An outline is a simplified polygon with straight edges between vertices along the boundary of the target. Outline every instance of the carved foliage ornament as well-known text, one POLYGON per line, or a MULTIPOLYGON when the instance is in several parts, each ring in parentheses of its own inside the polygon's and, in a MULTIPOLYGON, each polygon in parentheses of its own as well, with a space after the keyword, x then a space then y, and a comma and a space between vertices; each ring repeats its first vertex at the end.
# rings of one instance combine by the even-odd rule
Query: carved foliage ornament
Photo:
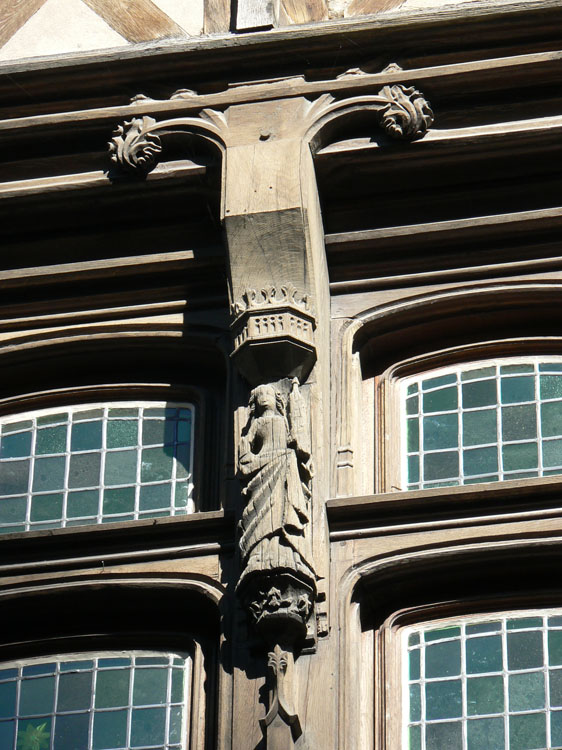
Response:
POLYGON ((410 140, 423 136, 434 121, 434 116, 429 104, 422 94, 413 87, 408 87, 399 84, 391 86, 385 86, 378 94, 389 101, 389 105, 381 110, 379 116, 381 125, 388 135, 394 138, 410 140))
POLYGON ((156 124, 156 120, 147 116, 141 118, 135 118, 117 127, 113 134, 113 138, 109 144, 110 158, 116 164, 143 172, 149 172, 156 164, 162 149, 160 137, 150 131, 156 124))

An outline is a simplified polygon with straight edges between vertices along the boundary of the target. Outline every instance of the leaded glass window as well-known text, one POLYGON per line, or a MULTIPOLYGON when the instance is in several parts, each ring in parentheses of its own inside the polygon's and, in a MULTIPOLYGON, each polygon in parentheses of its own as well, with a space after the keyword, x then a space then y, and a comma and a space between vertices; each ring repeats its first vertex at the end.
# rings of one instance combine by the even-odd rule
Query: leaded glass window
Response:
POLYGON ((562 747, 562 617, 560 612, 541 612, 486 617, 405 629, 404 635, 405 663, 405 732, 404 747, 414 750, 549 750, 562 747))
POLYGON ((193 468, 193 407, 188 404, 171 404, 118 402, 98 405, 92 404, 33 412, 0 419, 0 533, 181 515, 192 512, 193 468))
POLYGON ((115 652, 99 655, 86 653, 69 657, 56 657, 47 662, 35 660, 0 665, 0 747, 4 750, 145 750, 185 750, 187 733, 191 659, 186 655, 150 652, 115 652))
POLYGON ((404 383, 406 456, 405 481, 408 489, 418 489, 531 477, 547 476, 562 473, 562 359, 527 358, 481 363, 461 368, 450 368, 408 380, 404 383))

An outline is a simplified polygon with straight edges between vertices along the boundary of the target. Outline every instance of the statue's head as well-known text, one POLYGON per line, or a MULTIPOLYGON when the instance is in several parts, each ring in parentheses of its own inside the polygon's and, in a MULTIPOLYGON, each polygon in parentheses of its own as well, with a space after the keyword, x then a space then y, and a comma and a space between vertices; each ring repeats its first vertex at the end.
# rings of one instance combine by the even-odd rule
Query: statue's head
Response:
POLYGON ((256 413, 260 414, 269 409, 277 411, 280 414, 284 414, 284 404, 280 393, 272 385, 266 384, 256 387, 252 392, 249 403, 252 414, 256 413))

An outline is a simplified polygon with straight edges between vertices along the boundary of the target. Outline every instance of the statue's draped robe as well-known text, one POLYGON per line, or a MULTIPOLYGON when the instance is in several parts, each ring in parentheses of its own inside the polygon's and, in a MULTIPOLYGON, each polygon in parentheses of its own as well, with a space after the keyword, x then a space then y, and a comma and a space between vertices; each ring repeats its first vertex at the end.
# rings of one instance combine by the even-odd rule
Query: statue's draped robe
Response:
POLYGON ((314 582, 315 574, 309 562, 312 558, 310 541, 307 527, 309 523, 309 500, 301 479, 296 448, 291 448, 287 421, 281 414, 267 413, 253 418, 246 436, 242 438, 239 461, 239 474, 246 485, 243 493, 247 500, 240 524, 241 534, 240 546, 244 568, 242 578, 246 578, 253 573, 284 570, 298 572, 314 582))

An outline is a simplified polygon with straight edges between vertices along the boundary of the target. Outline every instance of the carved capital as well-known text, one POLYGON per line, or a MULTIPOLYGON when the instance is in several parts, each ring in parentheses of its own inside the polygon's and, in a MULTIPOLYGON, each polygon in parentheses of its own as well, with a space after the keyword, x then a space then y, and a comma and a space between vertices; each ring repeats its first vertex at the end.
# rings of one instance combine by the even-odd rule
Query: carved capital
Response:
POLYGON ((246 603, 256 630, 270 643, 282 638, 287 642, 303 642, 307 635, 307 625, 312 612, 316 593, 315 585, 306 583, 297 576, 287 573, 280 573, 276 575, 268 575, 263 578, 254 580, 254 584, 249 584, 246 596, 246 603))
POLYGON ((305 379, 312 368, 316 359, 314 336, 316 322, 311 306, 309 296, 289 284, 277 288, 272 286, 260 289, 248 289, 231 306, 234 347, 233 355, 242 373, 251 384, 263 379, 274 380, 287 376, 305 379))
POLYGON ((381 109, 379 115, 381 126, 391 138, 406 140, 412 140, 422 137, 432 125, 434 121, 433 113, 429 104, 422 94, 413 87, 407 87, 400 84, 390 86, 386 86, 379 92, 379 96, 383 97, 389 102, 388 106, 381 109))
POLYGON ((162 145, 159 136, 150 131, 156 125, 156 121, 150 117, 146 116, 141 118, 135 118, 117 127, 109 144, 110 157, 113 162, 119 166, 148 173, 155 165, 162 150, 162 145))

